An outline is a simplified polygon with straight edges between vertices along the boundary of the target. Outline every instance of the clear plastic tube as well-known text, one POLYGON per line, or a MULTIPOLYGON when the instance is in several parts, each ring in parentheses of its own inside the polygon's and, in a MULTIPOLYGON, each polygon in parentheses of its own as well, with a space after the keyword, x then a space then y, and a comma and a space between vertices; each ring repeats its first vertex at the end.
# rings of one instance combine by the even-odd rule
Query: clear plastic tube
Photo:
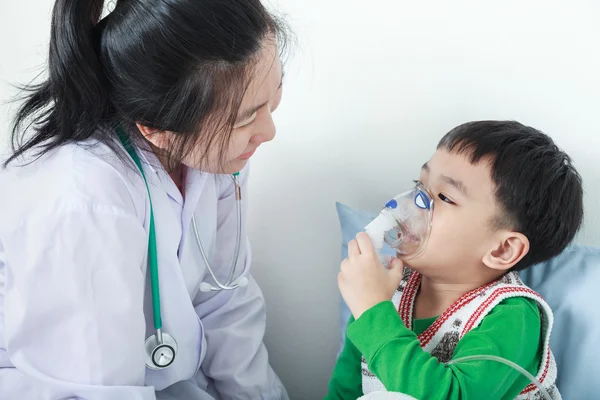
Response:
POLYGON ((490 355, 474 355, 462 357, 449 361, 446 365, 458 364, 463 362, 476 361, 494 361, 502 363, 511 367, 519 372, 528 378, 541 392, 545 399, 549 400, 553 400, 553 399, 545 388, 543 388, 540 382, 536 378, 523 368, 517 364, 511 361, 498 356, 490 355))

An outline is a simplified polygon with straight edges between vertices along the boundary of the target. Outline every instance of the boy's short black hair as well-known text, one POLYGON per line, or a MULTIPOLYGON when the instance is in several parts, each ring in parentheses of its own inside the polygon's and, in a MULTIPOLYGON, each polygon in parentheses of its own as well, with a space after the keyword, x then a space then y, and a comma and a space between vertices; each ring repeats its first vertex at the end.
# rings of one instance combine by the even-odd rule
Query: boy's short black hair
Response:
POLYGON ((455 128, 445 135, 438 144, 438 148, 469 156, 471 163, 475 164, 482 160, 490 161, 492 179, 496 187, 496 199, 503 210, 502 215, 497 216, 493 222, 499 228, 512 229, 526 235, 530 242, 530 251, 512 270, 522 270, 534 264, 547 260, 561 253, 574 238, 583 221, 583 190, 581 177, 573 165, 570 157, 556 146, 550 137, 537 130, 514 121, 476 121, 463 124, 455 128))

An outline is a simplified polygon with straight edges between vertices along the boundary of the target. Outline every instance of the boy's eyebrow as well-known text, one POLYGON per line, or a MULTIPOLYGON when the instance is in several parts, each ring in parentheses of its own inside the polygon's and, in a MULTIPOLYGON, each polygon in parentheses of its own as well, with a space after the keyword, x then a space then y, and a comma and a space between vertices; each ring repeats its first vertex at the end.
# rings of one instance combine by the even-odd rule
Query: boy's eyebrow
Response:
MULTIPOLYGON (((455 179, 445 175, 441 175, 441 180, 450 185, 454 187, 465 196, 469 198, 468 192, 466 186, 462 181, 458 180, 455 179)), ((427 162, 422 166, 422 170, 428 173, 430 172, 430 168, 427 162)))
POLYGON ((465 196, 469 197, 467 189, 464 183, 463 182, 447 176, 443 175, 441 175, 441 180, 454 187, 465 196))

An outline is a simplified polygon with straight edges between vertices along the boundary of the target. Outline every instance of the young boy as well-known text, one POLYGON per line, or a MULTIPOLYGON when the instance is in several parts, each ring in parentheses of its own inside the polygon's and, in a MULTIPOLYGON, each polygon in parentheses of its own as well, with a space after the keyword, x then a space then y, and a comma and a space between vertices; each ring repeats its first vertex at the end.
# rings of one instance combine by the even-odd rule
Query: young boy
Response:
POLYGON ((553 398, 561 398, 555 385, 556 366, 548 344, 553 320, 551 311, 543 299, 520 281, 517 272, 559 254, 572 240, 581 225, 583 216, 582 182, 569 157, 557 147, 549 137, 534 129, 515 122, 481 121, 458 126, 442 138, 435 153, 421 170, 419 184, 431 196, 434 204, 429 237, 421 254, 409 260, 394 259, 388 270, 380 264, 369 236, 361 232, 349 245, 349 256, 342 264, 338 279, 340 290, 353 315, 348 326, 345 347, 337 362, 326 399, 354 399, 379 390, 403 393, 421 400, 450 399, 541 399, 541 393, 525 376, 507 365, 492 361, 472 361, 447 365, 450 360, 472 355, 497 355, 518 364, 538 379, 553 398))

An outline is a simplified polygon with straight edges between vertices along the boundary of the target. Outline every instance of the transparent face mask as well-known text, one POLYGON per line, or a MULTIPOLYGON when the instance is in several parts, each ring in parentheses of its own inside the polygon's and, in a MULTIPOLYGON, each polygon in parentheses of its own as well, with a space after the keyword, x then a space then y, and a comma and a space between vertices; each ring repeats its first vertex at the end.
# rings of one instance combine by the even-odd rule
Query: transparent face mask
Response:
POLYGON ((426 189, 421 184, 417 184, 414 188, 395 197, 388 202, 375 221, 383 232, 383 240, 393 249, 397 252, 399 259, 408 260, 417 257, 423 252, 430 236, 434 202, 432 197, 426 189))

